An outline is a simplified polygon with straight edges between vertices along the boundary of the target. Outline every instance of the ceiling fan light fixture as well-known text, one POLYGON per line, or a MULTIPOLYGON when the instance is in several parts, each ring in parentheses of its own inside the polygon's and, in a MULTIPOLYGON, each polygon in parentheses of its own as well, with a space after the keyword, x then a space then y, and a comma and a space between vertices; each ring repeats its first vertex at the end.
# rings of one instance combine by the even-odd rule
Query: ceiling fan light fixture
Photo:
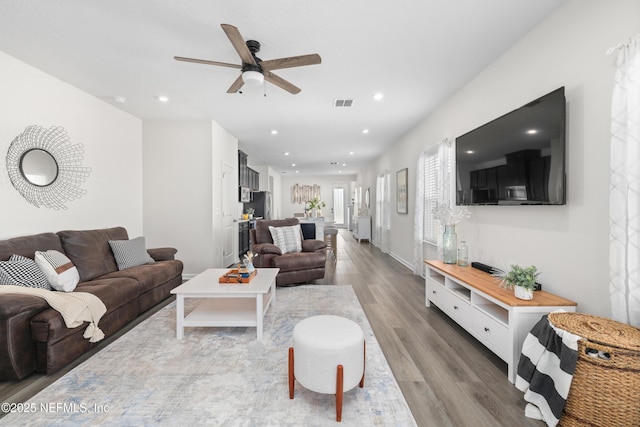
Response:
POLYGON ((242 72, 242 78, 245 85, 254 87, 262 85, 264 81, 264 75, 257 71, 250 70, 242 72))

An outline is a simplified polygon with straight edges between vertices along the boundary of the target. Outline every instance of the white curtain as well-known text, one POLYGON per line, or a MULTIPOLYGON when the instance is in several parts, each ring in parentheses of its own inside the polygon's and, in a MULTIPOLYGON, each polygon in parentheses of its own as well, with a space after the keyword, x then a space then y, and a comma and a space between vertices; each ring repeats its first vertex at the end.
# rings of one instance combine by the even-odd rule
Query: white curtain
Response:
POLYGON ((414 245, 413 268, 413 274, 424 276, 424 219, 424 195, 425 191, 424 187, 425 177, 425 158, 426 152, 421 152, 417 161, 416 174, 414 213, 414 245))
POLYGON ((613 91, 610 159, 610 294, 613 319, 636 327, 640 326, 640 34, 619 46, 615 83, 613 91))
POLYGON ((375 236, 378 246, 384 254, 389 252, 390 213, 391 206, 390 195, 390 172, 386 169, 382 174, 378 175, 376 182, 376 207, 375 230, 375 236))
MULTIPOLYGON (((438 204, 444 204, 453 208, 455 204, 455 198, 453 198, 452 179, 452 142, 449 138, 445 138, 439 145, 438 150, 438 204)), ((437 243, 438 253, 442 260, 443 246, 443 230, 436 234, 438 238, 437 243)))

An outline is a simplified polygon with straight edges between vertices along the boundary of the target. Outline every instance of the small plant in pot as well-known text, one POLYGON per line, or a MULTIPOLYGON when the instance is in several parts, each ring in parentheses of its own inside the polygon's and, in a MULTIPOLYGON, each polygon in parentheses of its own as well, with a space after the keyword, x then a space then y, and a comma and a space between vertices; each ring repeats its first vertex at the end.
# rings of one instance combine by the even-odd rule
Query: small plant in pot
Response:
POLYGON ((255 212, 255 209, 253 208, 249 208, 246 210, 248 217, 248 219, 252 219, 255 212))
POLYGON ((518 299, 529 300, 533 299, 533 291, 536 286, 537 279, 540 273, 535 266, 522 267, 516 264, 511 264, 508 271, 499 271, 492 274, 500 280, 500 286, 506 289, 514 288, 514 294, 518 299))

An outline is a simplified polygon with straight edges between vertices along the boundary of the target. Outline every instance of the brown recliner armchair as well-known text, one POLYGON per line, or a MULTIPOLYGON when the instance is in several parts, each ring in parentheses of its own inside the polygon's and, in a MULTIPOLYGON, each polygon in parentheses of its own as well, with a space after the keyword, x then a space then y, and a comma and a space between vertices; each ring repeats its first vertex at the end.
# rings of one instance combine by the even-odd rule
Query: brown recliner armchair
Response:
POLYGON ((251 249, 254 254, 254 267, 259 268, 279 268, 280 270, 276 278, 276 285, 282 285, 303 283, 313 280, 323 278, 325 274, 326 252, 327 245, 323 240, 307 239, 302 240, 302 252, 288 252, 284 254, 274 243, 268 226, 278 227, 299 225, 297 217, 279 220, 256 220, 256 227, 250 231, 252 245, 251 249))

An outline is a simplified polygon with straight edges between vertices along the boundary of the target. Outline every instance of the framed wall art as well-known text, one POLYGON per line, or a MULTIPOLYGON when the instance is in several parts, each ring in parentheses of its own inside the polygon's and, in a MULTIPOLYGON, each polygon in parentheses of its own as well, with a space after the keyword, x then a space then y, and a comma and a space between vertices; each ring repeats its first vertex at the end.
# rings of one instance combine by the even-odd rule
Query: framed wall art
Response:
POLYGON ((408 214, 408 168, 400 169, 396 174, 396 184, 397 206, 397 213, 404 214, 408 214))

